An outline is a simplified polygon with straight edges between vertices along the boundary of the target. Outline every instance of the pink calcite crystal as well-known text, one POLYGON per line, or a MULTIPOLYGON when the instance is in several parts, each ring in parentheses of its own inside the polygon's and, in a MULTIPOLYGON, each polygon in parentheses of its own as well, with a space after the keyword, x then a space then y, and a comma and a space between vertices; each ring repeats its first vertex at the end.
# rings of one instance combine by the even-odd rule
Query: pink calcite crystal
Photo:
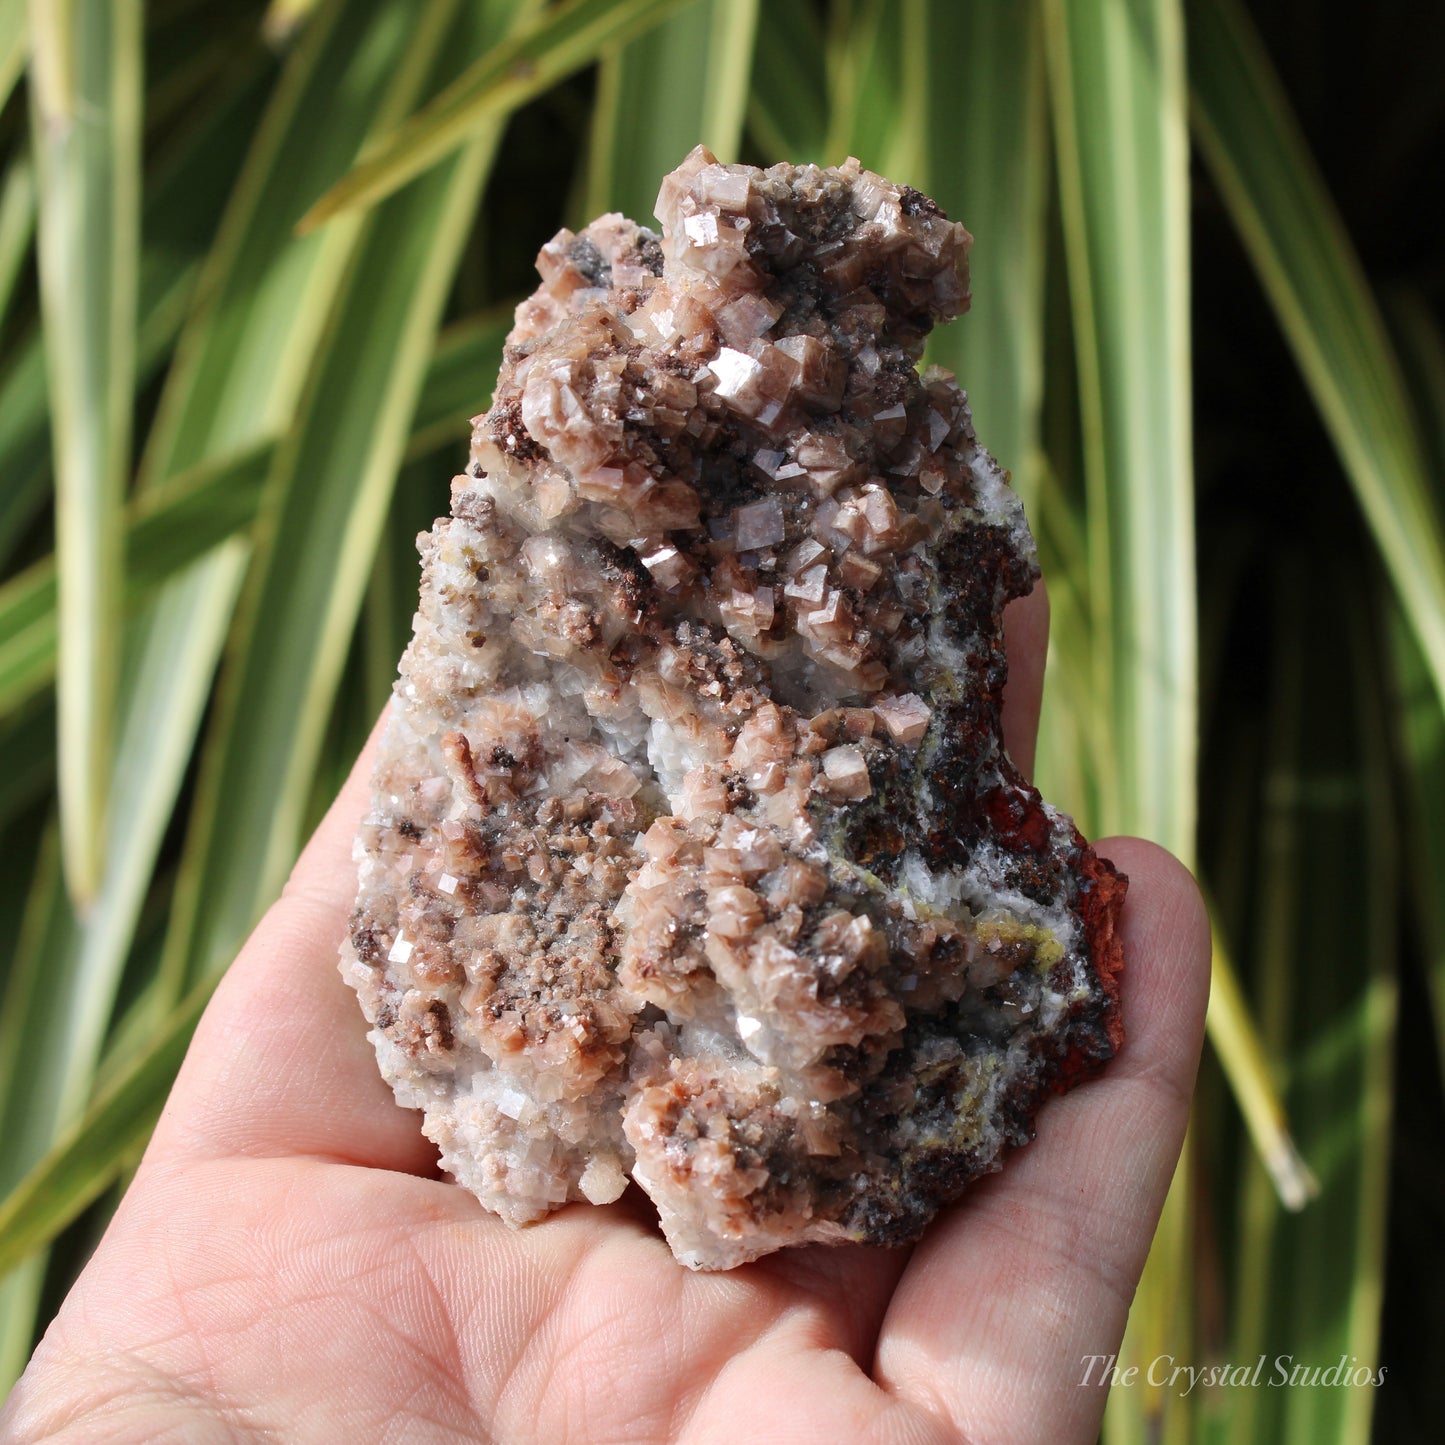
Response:
POLYGON ((511 1224, 537 1222, 569 1200, 614 1201, 633 1179, 651 1196, 677 1259, 695 1268, 728 1268, 784 1245, 813 1241, 904 1242, 1029 1133, 1042 1100, 1094 1072, 1118 1047, 1116 918, 1126 884, 1016 770, 1001 746, 1002 608, 1036 579, 1035 553, 1019 502, 974 433, 965 397, 949 373, 915 369, 929 328, 966 309, 968 233, 923 196, 859 168, 723 166, 700 147, 661 185, 661 238, 614 214, 548 242, 537 259, 543 285, 519 307, 491 410, 477 420, 469 469, 452 484, 452 513, 423 538, 424 582, 357 847, 361 887, 342 967, 359 994, 384 1073, 461 1183, 511 1224))

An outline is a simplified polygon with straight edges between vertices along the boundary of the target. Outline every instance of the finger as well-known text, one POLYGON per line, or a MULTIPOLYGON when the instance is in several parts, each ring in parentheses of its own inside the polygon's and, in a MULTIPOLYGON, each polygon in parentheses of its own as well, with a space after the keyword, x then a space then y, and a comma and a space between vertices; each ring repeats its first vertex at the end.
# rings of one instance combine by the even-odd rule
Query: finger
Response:
POLYGON ((1120 995, 1126 1041, 1102 1078, 1043 1106, 1036 1141, 1007 1161, 1001 1175, 981 1183, 934 1227, 917 1248, 882 1326, 876 1372, 879 1384, 947 1419, 963 1438, 998 1440, 1093 1440, 1104 1403, 1102 1390, 1080 1386, 1086 1356, 1115 1351, 1183 1139, 1203 1032, 1209 965, 1208 924, 1198 891, 1186 870, 1161 849, 1136 839, 1111 839, 1099 845, 1131 878, 1120 927, 1126 956, 1120 995))
POLYGON ((203 1156, 308 1154, 408 1172, 433 1172, 435 1148, 421 1135, 417 1113, 399 1108, 379 1073, 357 1001, 338 974, 338 955, 357 888, 351 846, 366 805, 380 724, 299 860, 280 900, 268 911, 226 975, 200 1024, 157 1133, 155 1149, 203 1156))
POLYGON ((1002 723, 1005 747, 1013 761, 1026 777, 1032 777, 1043 688, 1049 626, 1049 601, 1046 587, 1041 579, 1029 594, 1012 602, 1005 608, 1003 621, 1009 673, 1004 695, 1002 723))

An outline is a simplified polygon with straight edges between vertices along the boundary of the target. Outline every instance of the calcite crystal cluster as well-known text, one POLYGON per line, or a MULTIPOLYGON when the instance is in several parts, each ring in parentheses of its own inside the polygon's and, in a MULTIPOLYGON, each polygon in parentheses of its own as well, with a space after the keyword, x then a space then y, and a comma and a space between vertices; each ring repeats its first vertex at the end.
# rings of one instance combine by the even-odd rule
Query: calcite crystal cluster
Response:
POLYGON ((383 1071, 459 1181, 510 1223, 536 1222, 568 1201, 612 1202, 633 1178, 651 1197, 678 1260, 714 1270, 802 1241, 904 1242, 1029 1133, 1042 1099, 1096 1071, 1118 1047, 1116 919, 1126 882, 1020 774, 1001 747, 1002 608, 1034 584, 1035 553, 1016 495, 975 436, 964 394, 947 372, 916 370, 927 332, 966 308, 968 233, 922 195, 860 168, 723 166, 699 148, 661 186, 658 236, 615 214, 547 243, 537 261, 543 284, 519 309, 491 410, 476 421, 470 468, 452 484, 452 514, 422 538, 423 588, 357 847, 361 889, 341 967, 360 995, 383 1071))

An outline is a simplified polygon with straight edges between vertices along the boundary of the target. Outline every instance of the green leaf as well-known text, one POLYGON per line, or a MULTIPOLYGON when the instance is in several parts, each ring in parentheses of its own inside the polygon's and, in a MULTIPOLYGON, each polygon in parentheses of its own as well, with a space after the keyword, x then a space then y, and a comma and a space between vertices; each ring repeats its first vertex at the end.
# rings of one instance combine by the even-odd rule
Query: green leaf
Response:
POLYGON ((931 0, 925 18, 929 38, 922 90, 927 106, 926 153, 916 184, 975 233, 970 262, 972 300, 969 312, 931 337, 927 359, 954 371, 967 391, 980 438, 1008 471, 1031 513, 1043 456, 1040 432, 1043 385, 1045 220, 1050 166, 1041 36, 1036 6, 1005 0, 983 0, 967 5, 931 0))
POLYGON ((1248 14, 1232 0, 1200 0, 1188 7, 1196 141, 1252 260, 1339 455, 1441 696, 1445 701, 1445 536, 1398 363, 1362 268, 1248 14))
POLYGON ((1034 779, 1044 795, 1065 808, 1088 837, 1101 833, 1101 761, 1110 757, 1109 718, 1096 693, 1091 661, 1096 628, 1089 607, 1088 544, 1082 507, 1065 491, 1051 467, 1045 462, 1038 473, 1039 486, 1032 521, 1049 597, 1050 631, 1045 678, 1047 705, 1041 710, 1034 779))
POLYGON ((39 801, 53 785, 55 756, 55 716, 53 700, 42 697, 10 714, 0 717, 0 756, 6 760, 4 768, 0 768, 0 823, 7 824, 23 809, 39 801))
POLYGON ((1413 634, 1397 613, 1391 639, 1401 750, 1409 778, 1407 814, 1411 843, 1406 856, 1406 871, 1426 957, 1425 975, 1433 1011, 1437 1053, 1445 1077, 1445 988, 1445 820, 1440 815, 1439 800, 1445 796, 1445 716, 1413 634))
POLYGON ((925 174, 930 152, 929 77, 930 51, 938 42, 933 30, 934 11, 930 0, 900 0, 898 20, 888 28, 897 38, 896 78, 885 100, 889 113, 896 115, 896 128, 891 149, 881 160, 884 174, 918 185, 917 179, 925 174))
MULTIPOLYGON (((1190 363, 1187 146, 1182 21, 1177 0, 1045 0, 1043 12, 1084 442, 1090 606, 1097 671, 1091 694, 1103 698, 1112 747, 1100 760, 1104 828, 1151 837, 1190 861, 1195 845, 1196 647, 1190 363)), ((1187 1269, 1192 1246, 1191 1189, 1187 1153, 1171 1188, 1120 1357, 1139 1366, 1167 1351, 1188 1359, 1191 1321, 1175 1282, 1187 1269)), ((1164 1429, 1188 1407, 1156 1390, 1116 1394, 1107 1421, 1110 1438, 1124 1441, 1164 1429)))
MULTIPOLYGON (((18 1067, 28 1016, 25 1004, 43 982, 41 967, 47 910, 35 906, 42 883, 56 894, 61 892, 56 828, 49 826, 40 839, 17 943, 6 973, 0 1020, 0 1147, 0 1194, 9 1192, 31 1160, 18 1152, 10 1124, 11 1104, 21 1078, 18 1067)), ((0 1276, 0 1397, 7 1393, 27 1361, 34 1341, 36 1318, 47 1260, 41 1255, 0 1276)))
POLYGON ((60 1135, 50 1150, 0 1202, 0 1277, 53 1240, 112 1184, 123 1168, 139 1157, 160 1115, 195 1028, 215 984, 201 984, 170 1015, 126 1067, 101 1090, 82 1115, 60 1135))
POLYGON ((354 222, 331 228, 324 234, 298 238, 293 227, 309 203, 351 163, 366 136, 383 132, 409 110, 425 77, 420 58, 430 56, 438 22, 435 3, 423 9, 422 20, 371 0, 331 0, 305 29, 268 106, 209 257, 147 445, 141 480, 147 483, 283 432, 291 422, 332 304, 361 232, 354 222))
POLYGON ((0 0, 0 110, 4 106, 24 69, 28 47, 28 29, 26 13, 26 0, 0 0))
MULTIPOLYGON (((254 521, 274 447, 265 442, 237 454, 193 467, 138 498, 127 510, 125 546, 128 560, 124 600, 126 611, 132 610, 164 582, 254 521)), ((407 458, 424 455, 451 440, 464 450, 469 418, 478 410, 481 379, 496 375, 503 342, 511 325, 512 308, 505 306, 446 328, 431 359, 406 451, 407 458)), ((54 559, 48 557, 0 586, 0 715, 14 710, 45 688, 54 675, 57 622, 54 559)))
MULTIPOLYGON (((0 845, 10 866, 0 871, 0 1001, 15 974, 25 929, 26 909, 34 874, 41 860, 42 848, 37 846, 34 818, 19 821, 7 816, 0 807, 0 845)), ((5 728, 0 736, 0 744, 9 744, 15 740, 12 730, 5 728)), ((4 1036, 5 1022, 0 1018, 0 1037, 4 1036)))
POLYGON ((512 325, 514 305, 506 304, 450 325, 439 335, 416 408, 405 459, 413 460, 451 442, 464 452, 470 431, 470 419, 484 409, 501 362, 503 342, 512 325))
POLYGON ((1097 625, 1098 685, 1107 701, 1115 766, 1106 782, 1104 827, 1154 838, 1188 861, 1195 848, 1196 653, 1188 249, 1188 169, 1181 15, 1175 0, 1047 0, 1044 11, 1085 447, 1091 606, 1097 625))
POLYGON ((749 82, 754 54, 760 0, 709 0, 710 27, 707 45, 709 62, 704 88, 704 107, 700 124, 700 137, 723 162, 739 161, 749 82))
MULTIPOLYGON (((1257 807, 1262 842, 1252 983, 1267 1051, 1279 1071, 1299 1146, 1320 1180, 1320 1198, 1298 1215, 1285 1214, 1263 1169, 1252 1167, 1240 1191, 1233 1347, 1243 1357, 1290 1355, 1293 1362, 1335 1363, 1343 1355, 1372 1370, 1378 1362, 1396 998, 1398 829, 1391 790, 1378 640, 1371 636, 1361 557, 1321 567, 1318 538, 1307 535, 1281 558, 1274 615, 1269 759, 1257 807)), ((1227 1437, 1302 1442, 1368 1440, 1374 1390, 1320 1386, 1231 1392, 1227 1437)))
POLYGON ((828 108, 823 36, 809 0, 770 0, 760 9, 747 116, 748 131, 769 162, 824 163, 828 108))
MULTIPOLYGON (((210 738, 165 954, 165 975, 177 985, 224 967, 282 881, 298 850, 315 766, 353 630, 444 304, 502 130, 498 120, 461 152, 371 213, 369 231, 339 292, 337 312, 296 423, 280 455, 268 489, 257 560, 210 738)), ((530 14, 533 0, 493 0, 480 21, 489 39, 530 14)), ((455 38, 443 50, 443 65, 477 48, 455 38)))
MULTIPOLYGON (((1425 953, 1425 976, 1433 1008, 1437 1054, 1445 1080, 1445 819, 1438 802, 1445 794, 1445 712, 1418 643, 1397 607, 1390 609, 1390 635, 1394 680, 1394 720, 1407 783, 1404 808, 1410 831, 1404 866, 1425 953)), ((1419 416, 1430 423, 1425 435, 1436 477, 1445 477, 1445 338, 1423 297, 1399 297, 1389 314, 1419 416)))
POLYGON ((0 488, 0 563, 8 559, 22 541, 49 492, 48 396, 45 378, 45 354, 38 335, 13 358, 0 378, 0 478, 5 483, 0 488))
MULTIPOLYGON (((432 351, 432 336, 454 261, 469 222, 488 159, 485 138, 452 164, 396 198, 376 214, 377 225, 342 288, 350 303, 329 336, 328 358, 308 394, 281 473, 306 481, 290 494, 292 508, 326 507, 343 532, 350 528, 355 546, 339 546, 325 524, 290 534, 289 544, 303 548, 300 559, 273 550, 270 587, 264 584, 248 616, 254 621, 276 598, 284 605, 286 566, 310 562, 310 576, 336 593, 358 585, 347 565, 368 546, 355 535, 374 522, 373 512, 389 493, 391 470, 404 442, 415 392, 432 351), (331 429, 355 420, 359 434, 352 454, 329 454, 341 432, 331 429), (382 299, 398 268, 411 277, 410 288, 385 305, 382 299), (358 375, 369 376, 384 392, 352 393, 358 375), (312 549, 319 546, 330 571, 318 571, 312 549), (338 416, 337 407, 356 409, 338 416)), ((51 1155, 24 1207, 28 1242, 33 1243, 58 1229, 114 1178, 134 1146, 133 1134, 104 1126, 104 1111, 116 1090, 116 1116, 126 1108, 142 1111, 138 1134, 159 1108, 180 1055, 172 1050, 158 1059, 146 1053, 122 1083, 110 1085, 85 1125, 51 1155), (55 1204, 56 1187, 67 1203, 55 1204)), ((335 603, 299 620, 287 618, 290 637, 326 650, 326 630, 350 638, 350 621, 337 622, 335 603)), ((278 748, 306 746, 304 731, 292 733, 293 717, 271 715, 271 758, 278 748)), ((223 879, 235 897, 254 877, 253 861, 238 850, 236 875, 223 879)), ((165 714, 177 731, 186 732, 196 712, 191 702, 177 698, 165 714)), ((214 595, 214 581, 202 569, 193 599, 214 595)), ((134 934, 134 914, 110 932, 113 939, 134 934)), ((137 688, 137 697, 166 702, 163 688, 137 688)), ((170 608, 156 615, 183 627, 184 609, 170 608)), ((154 847, 137 849, 137 867, 150 868, 154 847)), ((139 761, 145 751, 129 739, 123 755, 139 761)), ((309 680, 322 698, 335 685, 309 680)), ((219 598, 222 625, 231 612, 228 601, 219 598)), ((272 691, 282 676, 263 668, 272 691)), ((207 900, 223 907, 228 895, 214 892, 207 900)), ((267 780, 268 796, 276 800, 278 780, 267 780)), ((168 993, 163 975, 157 1000, 168 993)), ((342 601, 354 619, 355 602, 342 601)), ((208 926, 207 943, 220 931, 208 926)))
POLYGON ((36 203, 34 169, 29 156, 22 153, 11 158, 0 187, 0 323, 4 322, 17 283, 30 250, 35 224, 36 203))
MULTIPOLYGON (((132 611, 163 582, 235 534, 248 528, 255 516, 272 449, 267 443, 238 455, 196 467, 138 498, 127 510, 125 522, 127 563, 123 592, 113 605, 124 614, 132 611)), ((53 557, 39 561, 0 588, 0 713, 11 711, 44 689, 55 674, 58 624, 56 568, 53 557)))
MULTIPOLYGON (((241 144, 252 128, 257 88, 250 74, 247 84, 216 88, 220 99, 195 119, 182 141, 170 146, 150 178, 142 215, 143 250, 140 263, 136 368, 136 388, 145 388, 167 358, 193 290, 197 262, 207 247, 229 183, 233 177, 241 144)), ((0 564, 11 556, 47 498, 49 480, 48 395, 42 339, 31 331, 0 372, 0 536, 0 564)))
MULTIPOLYGON (((283 73, 224 219, 170 377, 148 453, 148 492, 186 468, 265 440, 290 418, 329 304, 359 228, 344 224, 311 242, 293 238, 294 220, 311 196, 351 160, 370 126, 384 127, 410 107, 430 65, 441 31, 373 0, 336 0, 308 27, 283 73)), ((37 895, 34 912, 46 920, 44 956, 48 989, 13 1014, 22 1048, 0 1055, 0 1067, 33 1081, 0 1136, 6 1170, 29 1169, 89 1093, 103 1029, 195 738, 244 571, 248 548, 234 539, 171 581, 128 631, 127 664, 121 687, 121 730, 103 850, 108 865, 97 901, 82 921, 56 889, 37 895)), ((151 994, 161 1012, 167 1001, 159 988, 151 994)))
POLYGON ((585 208, 587 218, 616 210, 643 224, 650 224, 661 178, 702 142, 723 162, 737 160, 758 9, 757 0, 706 0, 689 6, 626 45, 609 49, 599 68, 597 100, 594 105, 585 208))
POLYGON ((571 0, 544 12, 527 29, 494 46, 435 99, 384 140, 310 210, 302 222, 303 230, 315 227, 344 212, 373 206, 478 133, 574 72, 595 61, 607 46, 627 42, 692 0, 571 0))
POLYGON ((0 1399, 5 1395, 23 1370, 35 1343, 36 1322, 47 1265, 47 1254, 36 1254, 0 1281, 0 1399))
MULTIPOLYGON (((847 0, 833 7, 826 47, 828 79, 828 127, 823 150, 827 162, 836 166, 847 156, 857 156, 865 166, 886 173, 904 161, 897 151, 901 118, 899 103, 903 88, 902 67, 904 63, 900 30, 895 17, 895 7, 883 0, 847 0)), ((908 180, 901 173, 894 178, 908 180)))
POLYGON ((1266 1047, 1246 1000, 1224 937, 1224 926, 1217 913, 1212 916, 1213 944, 1208 1031, 1233 1095, 1241 1109, 1257 1155, 1268 1172, 1284 1208, 1293 1211, 1301 1210, 1318 1192, 1318 1183, 1306 1164, 1291 1133, 1285 1111, 1270 1068, 1266 1047))
POLYGON ((67 881, 77 899, 87 901, 98 887, 101 859, 98 851, 113 740, 111 730, 119 652, 118 600, 122 582, 120 515, 129 474, 139 236, 142 32, 140 0, 72 0, 65 5, 33 0, 30 15, 33 48, 32 124, 39 187, 38 250, 55 462, 60 631, 59 696, 61 833, 67 881))
POLYGON ((318 7, 320 0, 271 0, 263 22, 263 32, 273 44, 285 43, 311 16, 318 7))

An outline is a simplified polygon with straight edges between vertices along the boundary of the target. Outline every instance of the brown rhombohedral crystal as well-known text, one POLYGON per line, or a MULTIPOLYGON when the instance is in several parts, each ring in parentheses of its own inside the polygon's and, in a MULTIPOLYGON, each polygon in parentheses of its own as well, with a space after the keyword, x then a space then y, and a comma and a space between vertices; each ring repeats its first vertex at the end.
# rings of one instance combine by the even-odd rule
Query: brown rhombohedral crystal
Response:
POLYGON ((469 471, 452 483, 452 514, 421 539, 425 568, 414 638, 403 661, 358 845, 360 892, 341 966, 361 998, 383 1071, 459 1181, 510 1223, 536 1222, 569 1200, 614 1201, 632 1178, 651 1196, 676 1257, 693 1268, 728 1268, 785 1245, 814 1241, 906 1242, 1030 1131, 1043 1099, 1093 1074, 1119 1046, 1117 917, 1126 882, 1016 770, 1000 741, 1004 605, 1033 587, 1037 561, 1018 499, 975 436, 965 397, 949 373, 915 369, 929 329, 966 309, 968 233, 925 197, 860 168, 723 166, 700 147, 661 186, 661 238, 614 214, 548 242, 537 259, 543 285, 519 308, 491 410, 476 421, 469 471))

